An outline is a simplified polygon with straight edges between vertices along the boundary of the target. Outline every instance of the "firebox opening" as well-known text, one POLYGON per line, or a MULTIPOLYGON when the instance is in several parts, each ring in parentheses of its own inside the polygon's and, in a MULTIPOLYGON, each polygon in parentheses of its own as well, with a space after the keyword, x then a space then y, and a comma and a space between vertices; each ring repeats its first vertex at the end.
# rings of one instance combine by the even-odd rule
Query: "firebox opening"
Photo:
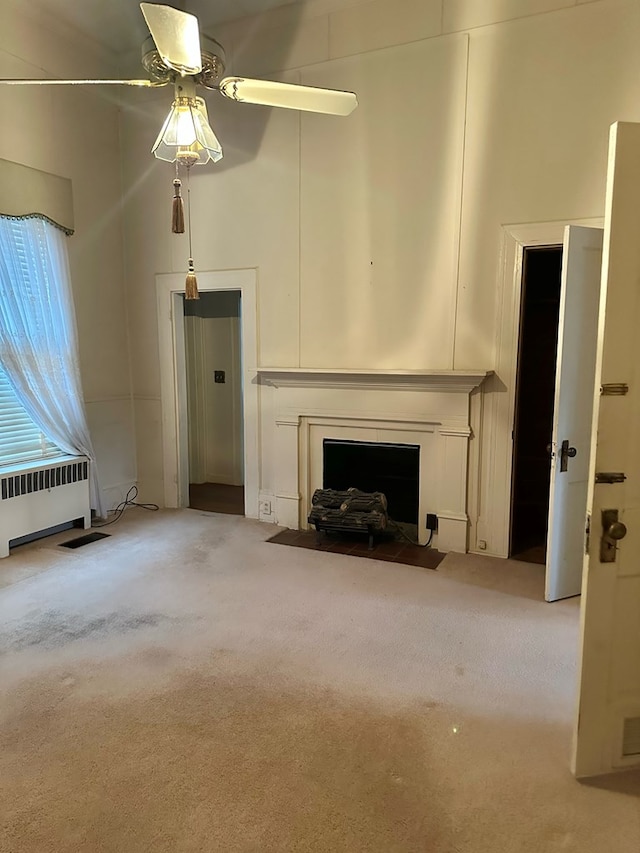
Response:
POLYGON ((387 499, 389 518, 399 523, 418 526, 419 499, 419 464, 420 446, 416 445, 334 439, 323 439, 323 488, 344 490, 352 487, 368 492, 383 492, 387 499))

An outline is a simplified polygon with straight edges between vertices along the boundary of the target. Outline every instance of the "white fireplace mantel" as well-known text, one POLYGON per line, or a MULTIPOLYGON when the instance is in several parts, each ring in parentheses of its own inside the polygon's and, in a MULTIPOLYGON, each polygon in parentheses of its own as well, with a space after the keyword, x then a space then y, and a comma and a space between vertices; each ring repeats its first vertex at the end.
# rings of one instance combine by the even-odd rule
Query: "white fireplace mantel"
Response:
POLYGON ((438 517, 437 547, 441 550, 466 551, 468 525, 467 502, 467 476, 470 436, 470 395, 492 371, 484 370, 385 370, 363 369, 275 368, 257 368, 257 381, 270 389, 262 399, 265 427, 272 435, 272 488, 261 492, 261 500, 270 508, 274 506, 273 520, 285 527, 306 529, 313 491, 323 484, 323 443, 325 439, 338 438, 356 441, 387 442, 419 446, 419 513, 418 537, 421 544, 426 543, 429 534, 423 521, 430 512, 438 517))
POLYGON ((469 393, 481 384, 494 371, 480 370, 402 370, 295 368, 283 368, 261 367, 257 371, 260 383, 277 387, 367 388, 379 390, 450 391, 469 393))

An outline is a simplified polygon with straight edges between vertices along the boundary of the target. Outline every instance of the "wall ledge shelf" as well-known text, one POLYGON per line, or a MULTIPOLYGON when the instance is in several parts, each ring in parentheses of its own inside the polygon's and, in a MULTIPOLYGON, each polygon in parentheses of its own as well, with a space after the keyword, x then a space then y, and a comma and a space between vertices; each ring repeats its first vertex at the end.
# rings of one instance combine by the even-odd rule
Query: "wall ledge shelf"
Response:
POLYGON ((365 388, 384 390, 406 390, 440 392, 448 391, 469 393, 480 385, 494 371, 488 370, 386 370, 302 368, 282 368, 260 367, 256 371, 259 384, 277 387, 365 388))

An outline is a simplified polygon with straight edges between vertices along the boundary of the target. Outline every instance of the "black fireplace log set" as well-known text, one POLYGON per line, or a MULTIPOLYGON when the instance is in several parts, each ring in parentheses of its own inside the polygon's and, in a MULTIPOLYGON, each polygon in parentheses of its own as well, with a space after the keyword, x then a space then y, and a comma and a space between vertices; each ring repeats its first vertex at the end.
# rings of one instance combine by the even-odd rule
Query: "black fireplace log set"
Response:
POLYGON ((316 489, 312 498, 312 507, 307 521, 315 526, 318 532, 323 531, 367 533, 369 537, 369 549, 373 548, 374 535, 385 531, 389 521, 386 496, 380 492, 365 492, 355 488, 345 490, 323 489, 316 489))

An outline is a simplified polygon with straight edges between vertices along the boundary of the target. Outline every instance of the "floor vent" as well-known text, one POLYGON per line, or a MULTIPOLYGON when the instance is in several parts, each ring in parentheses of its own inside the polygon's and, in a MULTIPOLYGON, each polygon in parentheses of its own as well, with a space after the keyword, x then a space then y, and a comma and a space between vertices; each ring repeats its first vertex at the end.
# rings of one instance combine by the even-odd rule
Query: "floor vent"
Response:
POLYGON ((624 719, 623 740, 623 746, 622 750, 623 756, 631 756, 640 755, 640 717, 634 717, 624 719))
POLYGON ((5 500, 40 491, 48 491, 53 488, 82 481, 88 479, 88 461, 83 461, 54 466, 36 471, 7 476, 0 479, 0 491, 1 499, 5 500))
POLYGON ((111 535, 99 532, 93 532, 60 544, 64 547, 73 549, 78 548, 91 543, 110 536, 111 535))

